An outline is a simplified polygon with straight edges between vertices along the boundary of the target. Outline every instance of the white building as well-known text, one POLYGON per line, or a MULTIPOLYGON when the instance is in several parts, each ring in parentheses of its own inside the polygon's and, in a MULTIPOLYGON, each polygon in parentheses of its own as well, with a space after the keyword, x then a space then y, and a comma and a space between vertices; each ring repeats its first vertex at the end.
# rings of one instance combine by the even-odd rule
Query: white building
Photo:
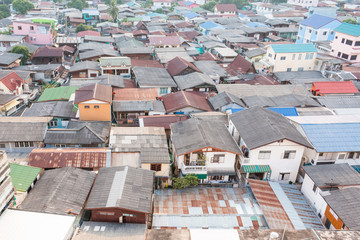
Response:
POLYGON ((324 199, 323 196, 329 195, 331 191, 335 190, 348 188, 353 187, 360 188, 360 175, 352 167, 347 164, 326 164, 324 165, 313 166, 311 165, 302 167, 305 173, 304 178, 301 189, 301 191, 315 210, 322 220, 323 219, 327 204, 324 199))
POLYGON ((320 0, 288 0, 287 3, 293 5, 300 6, 305 8, 316 7, 318 5, 319 1, 320 0))
POLYGON ((236 176, 234 167, 236 159, 240 156, 241 152, 240 150, 225 127, 226 121, 215 118, 209 117, 209 120, 202 120, 193 118, 188 120, 171 124, 171 148, 176 168, 180 175, 195 174, 205 182, 230 182, 235 180, 236 176))
POLYGON ((155 10, 159 8, 170 8, 171 6, 172 0, 154 0, 152 1, 153 3, 152 9, 155 10))
MULTIPOLYGON (((13 198, 15 193, 15 191, 13 187, 12 182, 10 175, 10 168, 9 164, 7 160, 5 151, 0 151, 0 215, 1 215, 13 198)), ((3 239, 2 236, 1 239, 3 239)))
POLYGON ((310 144, 283 115, 260 107, 253 107, 230 115, 229 120, 229 131, 241 149, 243 153, 236 165, 237 174, 242 183, 246 183, 248 178, 288 182, 295 182, 297 177, 298 172, 305 148, 312 148, 310 144))

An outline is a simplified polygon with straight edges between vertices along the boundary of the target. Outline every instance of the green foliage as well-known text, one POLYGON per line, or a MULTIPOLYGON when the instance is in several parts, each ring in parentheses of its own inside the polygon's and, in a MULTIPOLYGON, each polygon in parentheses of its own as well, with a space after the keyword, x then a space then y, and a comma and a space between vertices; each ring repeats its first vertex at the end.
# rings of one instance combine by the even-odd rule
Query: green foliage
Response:
POLYGON ((34 7, 34 5, 30 2, 27 0, 14 0, 12 4, 13 9, 20 14, 26 14, 28 11, 33 9, 34 7))
POLYGON ((21 65, 25 65, 30 58, 31 55, 30 55, 28 47, 17 45, 12 48, 11 53, 13 53, 22 54, 23 56, 21 60, 21 65))
POLYGON ((248 1, 246 0, 220 0, 220 3, 223 4, 235 4, 238 9, 242 9, 242 7, 248 4, 248 1))
POLYGON ((159 8, 155 10, 156 13, 163 14, 164 12, 165 11, 161 8, 159 8))
POLYGON ((214 8, 217 3, 215 1, 211 1, 203 5, 202 6, 203 9, 213 12, 214 8))
POLYGON ((118 6, 117 8, 117 4, 116 0, 111 0, 110 5, 109 3, 109 8, 107 9, 109 14, 112 18, 114 22, 116 22, 119 10, 118 6))
POLYGON ((3 4, 1 4, 0 7, 0 19, 6 18, 10 16, 11 16, 10 10, 8 6, 3 4))
POLYGON ((187 175, 181 178, 173 178, 173 187, 177 189, 181 189, 190 187, 197 186, 199 182, 199 180, 196 176, 195 174, 187 174, 187 175))
POLYGON ((1 2, 6 5, 10 5, 13 1, 14 0, 2 0, 1 2))
POLYGON ((91 30, 95 30, 94 29, 92 26, 88 26, 83 24, 79 24, 76 28, 76 33, 83 31, 91 30))
POLYGON ((87 7, 88 7, 88 2, 87 4, 86 0, 71 0, 68 4, 67 6, 70 8, 75 8, 81 10, 82 10, 87 7))
POLYGON ((153 1, 151 0, 146 0, 145 7, 145 8, 149 8, 153 5, 153 1))
POLYGON ((347 23, 357 25, 357 21, 354 19, 348 18, 350 19, 347 19, 343 20, 343 23, 347 23))
MULTIPOLYGON (((110 5, 112 0, 106 0, 103 2, 107 5, 110 5)), ((123 0, 116 0, 116 2, 119 6, 119 4, 123 4, 123 0)))

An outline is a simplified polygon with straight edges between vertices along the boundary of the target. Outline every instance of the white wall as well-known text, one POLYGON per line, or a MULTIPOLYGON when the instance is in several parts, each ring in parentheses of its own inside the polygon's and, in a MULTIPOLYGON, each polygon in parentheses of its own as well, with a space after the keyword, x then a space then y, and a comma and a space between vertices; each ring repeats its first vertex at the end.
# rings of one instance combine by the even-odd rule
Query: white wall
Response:
POLYGON ((173 112, 168 112, 168 114, 175 114, 175 112, 184 112, 185 115, 190 115, 190 113, 196 113, 203 112, 205 111, 201 110, 191 107, 187 107, 185 108, 179 109, 173 112))
POLYGON ((304 180, 302 184, 301 191, 309 202, 316 210, 316 214, 320 213, 323 218, 324 214, 327 205, 325 201, 321 195, 322 192, 318 186, 315 192, 313 190, 314 183, 311 179, 306 173, 305 176, 304 180))

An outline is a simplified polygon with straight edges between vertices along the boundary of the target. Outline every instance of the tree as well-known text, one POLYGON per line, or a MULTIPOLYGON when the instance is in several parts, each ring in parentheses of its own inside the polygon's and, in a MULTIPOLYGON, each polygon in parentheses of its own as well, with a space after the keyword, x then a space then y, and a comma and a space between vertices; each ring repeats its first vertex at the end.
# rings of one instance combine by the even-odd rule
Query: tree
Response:
POLYGON ((75 8, 81 10, 82 10, 87 7, 88 7, 88 2, 87 4, 86 0, 72 0, 68 3, 68 7, 71 8, 75 8))
POLYGON ((199 182, 199 180, 196 176, 195 174, 188 174, 184 177, 180 178, 173 178, 173 184, 174 188, 179 189, 187 188, 190 187, 197 186, 199 182))
POLYGON ((6 18, 10 16, 11 16, 10 10, 8 6, 3 4, 1 4, 0 7, 0 19, 6 18))
POLYGON ((13 9, 20 14, 26 14, 30 9, 31 11, 34 7, 34 5, 30 2, 27 0, 14 0, 12 4, 13 9))
POLYGON ((220 3, 223 4, 235 4, 238 9, 242 9, 242 7, 248 4, 248 1, 246 0, 220 0, 220 3))
POLYGON ((151 0, 146 0, 145 7, 145 8, 149 8, 153 5, 153 1, 151 0))
POLYGON ((94 29, 92 26, 88 26, 83 24, 79 24, 76 28, 76 33, 83 31, 91 30, 95 30, 94 29))
MULTIPOLYGON (((105 0, 104 3, 109 6, 111 4, 111 0, 105 0)), ((123 4, 123 0, 116 0, 116 2, 119 6, 119 4, 123 4)))
POLYGON ((2 0, 1 3, 6 5, 10 5, 13 1, 14 0, 2 0))
POLYGON ((217 3, 215 1, 211 1, 207 3, 203 5, 202 4, 202 8, 209 11, 213 11, 215 6, 217 3))
POLYGON ((118 9, 116 0, 111 0, 108 10, 109 15, 111 16, 114 22, 116 22, 119 11, 119 9, 118 9))
POLYGON ((24 46, 17 45, 12 48, 11 53, 13 53, 22 54, 23 56, 21 60, 21 65, 25 65, 30 58, 31 55, 30 54, 28 47, 24 46))
POLYGON ((354 19, 348 18, 350 19, 347 19, 343 20, 343 23, 347 23, 357 25, 357 21, 354 19))
POLYGON ((165 11, 161 8, 159 8, 155 10, 155 13, 163 14, 164 12, 165 11))

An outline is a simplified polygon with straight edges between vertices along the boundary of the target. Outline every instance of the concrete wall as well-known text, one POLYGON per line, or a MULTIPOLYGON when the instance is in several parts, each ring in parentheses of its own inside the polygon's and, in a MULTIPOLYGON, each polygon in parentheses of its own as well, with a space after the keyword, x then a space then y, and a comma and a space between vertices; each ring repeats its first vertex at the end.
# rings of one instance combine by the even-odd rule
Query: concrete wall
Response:
POLYGON ((80 120, 85 121, 111 121, 111 104, 100 101, 92 100, 94 101, 89 101, 77 104, 80 112, 80 120), (85 108, 85 106, 89 106, 89 108, 85 108), (99 106, 96 109, 95 106, 99 106))

